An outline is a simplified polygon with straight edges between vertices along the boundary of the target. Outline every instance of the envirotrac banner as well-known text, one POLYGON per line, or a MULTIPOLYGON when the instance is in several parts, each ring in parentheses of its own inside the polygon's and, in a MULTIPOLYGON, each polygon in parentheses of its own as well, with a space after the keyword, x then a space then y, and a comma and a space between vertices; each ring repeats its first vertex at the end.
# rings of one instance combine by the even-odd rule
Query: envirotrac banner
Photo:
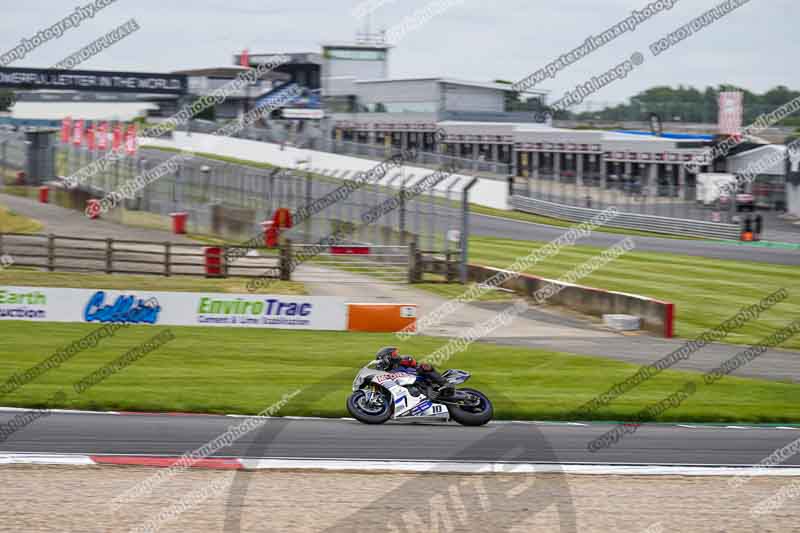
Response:
POLYGON ((221 293, 164 292, 0 286, 0 320, 14 320, 95 323, 120 323, 154 325, 248 327, 319 330, 345 330, 347 325, 347 307, 345 298, 277 295, 248 295, 221 293))

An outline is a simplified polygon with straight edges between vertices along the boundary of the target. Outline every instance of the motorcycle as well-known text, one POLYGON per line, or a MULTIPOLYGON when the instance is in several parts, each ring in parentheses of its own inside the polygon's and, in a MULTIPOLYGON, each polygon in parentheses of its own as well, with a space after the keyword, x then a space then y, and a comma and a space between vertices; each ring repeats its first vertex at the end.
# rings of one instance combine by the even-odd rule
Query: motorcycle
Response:
MULTIPOLYGON (((347 409, 356 420, 366 424, 382 424, 391 419, 395 420, 434 421, 447 422, 451 419, 465 426, 480 426, 489 422, 493 416, 493 407, 491 402, 482 392, 468 388, 455 389, 452 394, 442 397, 434 392, 430 384, 412 369, 389 371, 390 366, 388 361, 376 359, 370 362, 359 371, 352 386, 353 393, 347 398, 347 409)), ((442 377, 452 386, 461 385, 469 379, 471 374, 465 371, 451 369, 443 373, 442 377)))

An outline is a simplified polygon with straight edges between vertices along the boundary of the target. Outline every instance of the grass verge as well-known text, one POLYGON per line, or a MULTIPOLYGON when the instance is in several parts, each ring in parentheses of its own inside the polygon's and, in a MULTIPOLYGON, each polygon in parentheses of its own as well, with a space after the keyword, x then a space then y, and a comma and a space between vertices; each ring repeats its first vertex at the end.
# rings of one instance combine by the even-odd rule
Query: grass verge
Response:
POLYGON ((38 233, 43 227, 41 223, 34 219, 17 214, 0 205, 0 233, 38 233))
MULTIPOLYGON (((170 277, 127 275, 86 274, 66 272, 45 272, 16 269, 0 270, 0 285, 43 287, 84 288, 97 289, 201 292, 211 292, 249 294, 246 279, 239 278, 211 279, 183 276, 170 277)), ((254 293, 262 292, 277 295, 306 295, 305 287, 302 283, 273 280, 268 288, 262 291, 254 291, 254 293)), ((0 331, 6 328, 0 322, 0 331)))
MULTIPOLYGON (((165 328, 132 326, 86 350, 0 400, 0 404, 23 407, 60 407, 80 409, 205 412, 254 414, 276 402, 285 394, 325 382, 325 393, 300 394, 281 411, 281 415, 314 416, 346 416, 345 402, 354 376, 379 347, 397 342, 392 334, 356 334, 345 332, 312 332, 237 328, 171 327, 175 339, 79 395, 71 385, 165 328), (60 388, 68 395, 63 405, 46 404, 47 398, 60 388)), ((617 361, 538 350, 477 343, 442 367, 462 368, 474 373, 469 385, 486 392, 495 402, 498 418, 571 420, 570 412, 634 372, 637 367, 617 361)), ((665 398, 691 380, 697 382, 698 392, 678 407, 662 414, 657 421, 783 423, 800 422, 800 387, 792 384, 728 377, 711 386, 704 385, 698 373, 665 371, 595 413, 596 420, 626 420, 643 408, 665 398)), ((0 381, 41 361, 58 349, 96 329, 97 325, 52 323, 2 322, 0 340, 0 381)), ((400 343, 401 351, 423 358, 446 341, 427 337, 418 337, 400 343)))
MULTIPOLYGON (((635 250, 626 254, 581 280, 579 284, 610 290, 633 293, 676 303, 676 334, 682 337, 693 337, 722 323, 740 308, 757 302, 768 294, 781 288, 786 288, 790 294, 787 299, 761 315, 757 321, 750 322, 728 336, 725 342, 741 344, 751 344, 787 325, 800 315, 800 277, 796 266, 774 265, 763 263, 723 260, 663 253, 641 252, 635 250)), ((506 268, 516 259, 542 247, 545 243, 478 237, 470 240, 470 261, 476 264, 506 268)), ((557 278, 602 252, 602 248, 586 246, 574 246, 565 248, 553 257, 539 263, 528 271, 533 274, 549 278, 557 278)), ((800 338, 796 337, 784 343, 783 348, 800 349, 800 338)))

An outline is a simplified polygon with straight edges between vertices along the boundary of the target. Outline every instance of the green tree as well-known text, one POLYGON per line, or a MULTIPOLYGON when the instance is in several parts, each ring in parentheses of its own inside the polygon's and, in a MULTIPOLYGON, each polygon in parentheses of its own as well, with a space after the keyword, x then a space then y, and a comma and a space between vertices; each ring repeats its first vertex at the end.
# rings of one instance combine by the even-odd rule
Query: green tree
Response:
MULTIPOLYGON (((658 113, 666 121, 715 123, 718 119, 718 103, 719 93, 723 91, 741 91, 744 95, 744 124, 750 124, 761 114, 770 112, 800 96, 800 92, 792 90, 784 86, 778 86, 761 95, 730 84, 721 84, 716 87, 707 87, 702 91, 690 86, 679 85, 675 88, 667 86, 658 86, 650 88, 631 97, 629 103, 609 107, 596 111, 581 113, 575 118, 586 120, 646 120, 650 113, 658 113)), ((800 116, 789 116, 779 124, 785 126, 794 126, 800 124, 800 116)))
POLYGON ((15 95, 13 91, 5 90, 0 89, 0 112, 9 111, 13 106, 15 102, 15 95))

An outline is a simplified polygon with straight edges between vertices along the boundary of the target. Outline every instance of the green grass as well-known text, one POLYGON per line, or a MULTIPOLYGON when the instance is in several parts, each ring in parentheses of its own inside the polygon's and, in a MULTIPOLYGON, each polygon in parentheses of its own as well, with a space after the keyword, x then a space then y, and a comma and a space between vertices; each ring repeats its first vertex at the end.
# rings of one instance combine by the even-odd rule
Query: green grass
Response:
MULTIPOLYGON (((345 400, 356 372, 382 346, 395 343, 394 335, 222 328, 172 327, 175 339, 80 395, 74 392, 71 385, 165 328, 131 326, 85 351, 0 400, 3 405, 86 409, 242 413, 255 414, 297 389, 306 389, 281 411, 281 415, 346 416, 345 400), (61 387, 68 395, 66 402, 58 406, 46 403, 46 399, 61 387)), ((571 411, 635 371, 635 366, 610 360, 521 348, 476 344, 441 367, 463 368, 474 373, 469 385, 485 391, 495 402, 498 418, 569 420, 571 411)), ((691 378, 698 382, 698 393, 676 409, 665 412, 657 421, 790 423, 800 421, 800 387, 790 384, 729 377, 712 386, 703 385, 699 374, 667 371, 628 393, 594 415, 597 420, 624 420, 648 405, 667 397, 691 378)), ((0 322, 0 380, 46 359, 53 351, 91 332, 96 325, 51 323, 0 322)), ((419 336, 399 344, 401 351, 422 359, 447 341, 419 336)))
MULTIPOLYGON (((212 292, 249 294, 246 284, 247 280, 242 278, 208 279, 201 277, 178 276, 174 277, 92 274, 57 272, 42 272, 29 270, 8 269, 0 271, 0 285, 48 287, 81 288, 123 290, 177 291, 190 292, 212 292)), ((306 292, 303 283, 272 280, 268 288, 253 293, 262 292, 279 295, 285 294, 304 295, 306 292)), ((4 328, 0 322, 0 332, 4 328)))
MULTIPOLYGON (((724 342, 750 344, 785 326, 800 315, 800 272, 797 267, 742 261, 730 261, 663 253, 641 252, 633 250, 579 281, 580 284, 604 289, 638 294, 676 303, 676 335, 683 337, 693 337, 733 316, 739 308, 755 303, 768 294, 780 288, 787 288, 790 297, 763 314, 760 318, 731 333, 724 342)), ((516 258, 525 256, 545 243, 479 237, 470 239, 470 263, 506 269, 516 258)), ((583 246, 565 247, 555 256, 534 266, 529 273, 549 278, 557 278, 601 252, 602 248, 583 246)), ((800 337, 796 337, 784 343, 783 348, 800 349, 800 337)))
POLYGON ((5 167, 0 166, 0 181, 6 185, 13 185, 17 180, 17 175, 19 171, 15 169, 11 168, 5 167))
POLYGON ((15 213, 0 205, 0 233, 36 233, 41 230, 42 224, 36 220, 15 213))

